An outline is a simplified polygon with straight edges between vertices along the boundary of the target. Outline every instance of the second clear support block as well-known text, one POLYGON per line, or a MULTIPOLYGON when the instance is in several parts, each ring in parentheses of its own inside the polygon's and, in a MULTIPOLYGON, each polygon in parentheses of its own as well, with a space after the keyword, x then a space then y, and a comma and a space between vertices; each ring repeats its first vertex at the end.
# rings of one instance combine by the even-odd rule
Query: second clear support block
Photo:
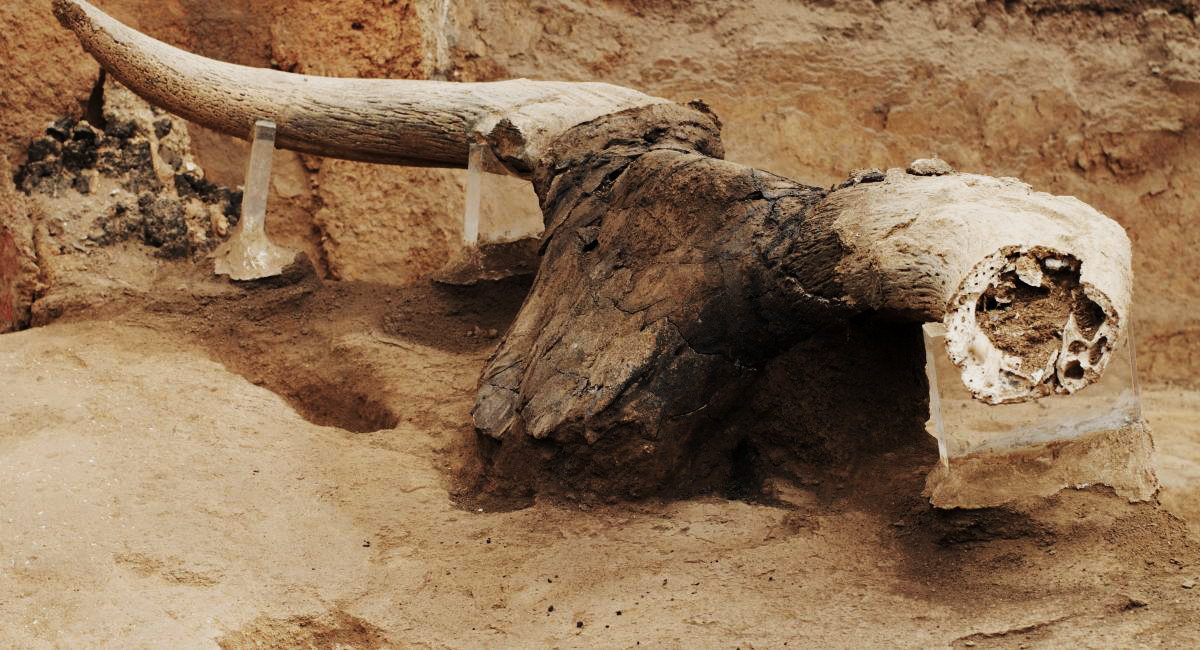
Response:
POLYGON ((1153 445, 1142 417, 1132 336, 1120 345, 1100 380, 1073 394, 1049 396, 1026 402, 992 405, 973 398, 946 352, 944 325, 927 323, 924 327, 930 397, 929 433, 937 438, 941 463, 931 475, 926 488, 935 504, 944 507, 987 507, 1030 496, 1048 496, 1064 488, 1103 484, 1136 501, 1150 498, 1158 487, 1151 460, 1153 445))

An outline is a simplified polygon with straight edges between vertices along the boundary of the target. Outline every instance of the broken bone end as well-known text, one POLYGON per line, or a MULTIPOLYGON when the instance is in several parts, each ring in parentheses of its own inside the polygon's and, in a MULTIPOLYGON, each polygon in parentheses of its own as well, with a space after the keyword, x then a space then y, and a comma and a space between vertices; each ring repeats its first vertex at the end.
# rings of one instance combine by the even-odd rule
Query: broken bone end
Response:
POLYGON ((1044 247, 1007 247, 977 264, 963 281, 945 317, 947 353, 962 372, 962 380, 975 397, 991 404, 1021 402, 1055 394, 1073 394, 1099 379, 1123 334, 1123 317, 1103 291, 1081 280, 1082 262, 1075 256, 1044 247))

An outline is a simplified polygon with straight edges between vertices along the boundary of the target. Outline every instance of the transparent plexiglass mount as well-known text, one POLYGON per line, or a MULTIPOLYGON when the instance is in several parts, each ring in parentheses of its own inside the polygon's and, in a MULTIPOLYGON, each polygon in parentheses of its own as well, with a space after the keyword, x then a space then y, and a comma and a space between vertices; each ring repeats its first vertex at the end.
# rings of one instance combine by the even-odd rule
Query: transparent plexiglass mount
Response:
POLYGON ((512 174, 495 158, 490 147, 483 143, 473 143, 469 149, 463 228, 463 245, 434 277, 438 282, 467 285, 486 279, 494 280, 536 271, 539 259, 540 236, 544 228, 539 202, 530 182, 512 174))
POLYGON ((926 430, 938 440, 941 464, 931 475, 926 488, 935 504, 944 507, 986 507, 1028 496, 1047 496, 1064 488, 1103 484, 1134 500, 1148 499, 1157 488, 1150 457, 1152 446, 1142 415, 1132 336, 1127 337, 1114 354, 1100 380, 1072 394, 1052 395, 1026 402, 993 405, 974 398, 961 379, 961 372, 946 352, 945 327, 939 323, 924 325, 928 377, 930 388, 930 417, 926 430))
POLYGON ((543 222, 539 204, 530 182, 512 175, 493 155, 490 147, 485 144, 476 143, 470 145, 463 234, 466 245, 509 242, 536 236, 543 230, 543 222))
POLYGON ((226 275, 235 280, 252 280, 280 274, 284 268, 295 259, 296 251, 275 245, 267 236, 266 228, 267 204, 269 194, 273 154, 275 148, 276 126, 271 120, 259 119, 255 124, 243 195, 241 217, 229 240, 224 243, 212 254, 216 273, 226 275))

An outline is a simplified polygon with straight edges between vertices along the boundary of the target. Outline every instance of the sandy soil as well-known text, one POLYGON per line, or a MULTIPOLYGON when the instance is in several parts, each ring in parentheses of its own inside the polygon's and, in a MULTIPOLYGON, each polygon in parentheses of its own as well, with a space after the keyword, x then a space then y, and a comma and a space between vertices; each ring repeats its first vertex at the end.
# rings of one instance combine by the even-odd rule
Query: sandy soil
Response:
POLYGON ((1200 541, 1176 515, 1200 515, 1200 393, 1168 387, 1146 388, 1146 407, 1158 439, 1165 504, 1130 505, 1103 489, 1066 492, 1053 499, 976 512, 934 512, 919 495, 936 453, 925 445, 863 461, 850 478, 816 477, 806 485, 775 485, 775 506, 710 497, 593 507, 542 501, 512 510, 464 500, 473 460, 468 411, 478 374, 494 342, 488 335, 511 318, 528 284, 517 280, 452 290, 424 284, 396 287, 325 282, 303 275, 248 288, 164 272, 152 295, 0 340, 0 635, 9 647, 303 647, 330 648, 439 647, 1187 647, 1195 640, 1200 607, 1200 541))

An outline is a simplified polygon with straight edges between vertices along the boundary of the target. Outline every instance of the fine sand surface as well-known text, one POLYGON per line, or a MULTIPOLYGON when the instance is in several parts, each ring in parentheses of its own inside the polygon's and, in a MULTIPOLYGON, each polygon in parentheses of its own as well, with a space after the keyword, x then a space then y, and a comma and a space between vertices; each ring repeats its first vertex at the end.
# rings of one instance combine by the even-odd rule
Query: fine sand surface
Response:
POLYGON ((183 281, 150 301, 0 337, 0 638, 4 647, 225 648, 750 647, 1190 647, 1200 626, 1200 574, 1200 530, 1171 514, 1200 517, 1200 392, 1148 386, 1143 399, 1158 442, 1163 504, 1131 505, 1102 488, 1067 492, 1047 501, 974 512, 935 513, 919 495, 935 454, 928 446, 864 460, 849 478, 775 487, 774 506, 708 497, 587 507, 544 500, 505 512, 455 496, 473 463, 469 410, 479 370, 527 286, 514 280, 467 289, 316 283, 309 280, 254 290, 183 281))

